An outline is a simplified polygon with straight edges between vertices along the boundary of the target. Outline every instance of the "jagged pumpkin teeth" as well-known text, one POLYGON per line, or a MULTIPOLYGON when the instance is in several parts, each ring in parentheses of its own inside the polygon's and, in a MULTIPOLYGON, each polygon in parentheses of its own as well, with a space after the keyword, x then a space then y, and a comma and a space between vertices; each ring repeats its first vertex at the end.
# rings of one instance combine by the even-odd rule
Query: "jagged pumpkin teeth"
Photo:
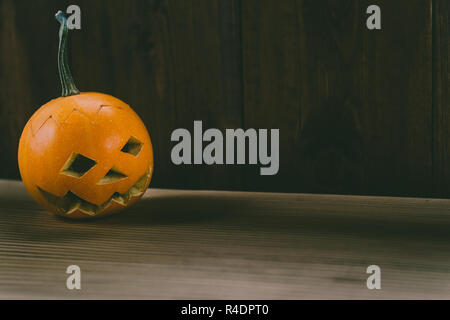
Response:
POLYGON ((63 13, 59 11, 55 18, 60 22, 58 58, 58 67, 62 90, 61 97, 51 100, 36 111, 23 130, 19 145, 18 159, 20 172, 24 183, 31 196, 45 208, 60 215, 71 218, 86 218, 102 216, 126 208, 138 200, 144 193, 150 182, 153 171, 153 149, 147 129, 135 112, 125 103, 110 95, 93 92, 81 92, 77 89, 67 63, 67 53, 66 49, 68 33, 67 20, 63 13))
POLYGON ((55 206, 58 211, 66 215, 69 215, 78 210, 83 213, 93 216, 106 209, 110 206, 112 202, 116 202, 122 206, 126 207, 132 197, 136 197, 141 195, 145 192, 147 185, 147 181, 149 178, 150 172, 148 172, 140 178, 132 187, 122 194, 115 192, 113 194, 107 201, 99 205, 89 202, 81 198, 69 190, 63 197, 59 197, 46 191, 38 186, 37 188, 44 198, 55 206))

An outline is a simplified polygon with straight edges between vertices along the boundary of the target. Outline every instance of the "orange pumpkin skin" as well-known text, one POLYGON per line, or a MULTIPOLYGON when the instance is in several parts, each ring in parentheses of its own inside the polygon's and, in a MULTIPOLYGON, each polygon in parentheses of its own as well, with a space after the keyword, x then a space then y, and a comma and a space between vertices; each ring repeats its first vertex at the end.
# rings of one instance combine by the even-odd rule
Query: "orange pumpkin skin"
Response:
POLYGON ((26 188, 33 198, 46 209, 68 218, 89 218, 103 216, 123 209, 135 203, 143 194, 149 185, 153 171, 153 149, 147 129, 139 117, 127 104, 112 96, 93 92, 88 92, 55 99, 47 103, 35 112, 24 128, 19 144, 18 159, 21 176, 26 188))

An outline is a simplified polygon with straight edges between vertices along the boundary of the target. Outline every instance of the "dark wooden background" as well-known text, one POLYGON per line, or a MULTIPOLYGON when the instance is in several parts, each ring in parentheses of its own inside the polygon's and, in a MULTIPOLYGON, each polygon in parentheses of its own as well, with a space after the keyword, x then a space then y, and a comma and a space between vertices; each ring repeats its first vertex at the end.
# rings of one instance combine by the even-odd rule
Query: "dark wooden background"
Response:
POLYGON ((17 146, 22 128, 35 109, 60 93, 56 63, 58 26, 53 13, 72 4, 79 4, 82 10, 82 30, 71 32, 70 48, 72 71, 81 91, 98 91, 111 94, 129 103, 141 116, 149 129, 156 155, 153 187, 219 189, 450 197, 449 12, 450 0, 338 0, 270 0, 73 1, 50 1, 0 0, 0 178, 19 178, 16 160, 17 146), (280 170, 277 176, 259 177, 259 166, 174 166, 170 160, 170 133, 178 127, 192 128, 194 120, 203 120, 204 127, 229 128, 280 128, 280 170), (369 31, 366 27, 366 7, 376 3, 382 8, 382 31, 369 31))

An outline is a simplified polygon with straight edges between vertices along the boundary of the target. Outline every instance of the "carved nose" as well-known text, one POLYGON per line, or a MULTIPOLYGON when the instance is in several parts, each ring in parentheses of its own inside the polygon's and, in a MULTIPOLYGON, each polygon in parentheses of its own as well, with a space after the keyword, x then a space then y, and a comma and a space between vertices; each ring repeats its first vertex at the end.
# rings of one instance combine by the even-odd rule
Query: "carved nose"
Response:
POLYGON ((128 177, 128 176, 123 173, 118 169, 114 166, 107 172, 107 173, 97 184, 99 185, 110 184, 124 179, 128 177))

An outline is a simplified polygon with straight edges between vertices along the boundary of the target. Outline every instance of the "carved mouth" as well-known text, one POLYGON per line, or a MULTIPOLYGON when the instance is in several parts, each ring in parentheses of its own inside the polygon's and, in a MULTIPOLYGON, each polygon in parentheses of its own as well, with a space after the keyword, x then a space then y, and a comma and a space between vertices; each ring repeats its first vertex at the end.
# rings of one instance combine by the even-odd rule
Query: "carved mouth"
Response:
POLYGON ((37 188, 45 199, 56 207, 64 214, 69 214, 77 210, 89 215, 93 216, 107 208, 113 201, 123 206, 126 206, 132 198, 142 195, 145 191, 146 184, 150 175, 150 171, 147 171, 133 186, 124 193, 120 193, 116 192, 105 202, 103 204, 97 205, 87 201, 79 197, 70 191, 67 192, 64 196, 60 197, 50 193, 37 186, 37 188))

